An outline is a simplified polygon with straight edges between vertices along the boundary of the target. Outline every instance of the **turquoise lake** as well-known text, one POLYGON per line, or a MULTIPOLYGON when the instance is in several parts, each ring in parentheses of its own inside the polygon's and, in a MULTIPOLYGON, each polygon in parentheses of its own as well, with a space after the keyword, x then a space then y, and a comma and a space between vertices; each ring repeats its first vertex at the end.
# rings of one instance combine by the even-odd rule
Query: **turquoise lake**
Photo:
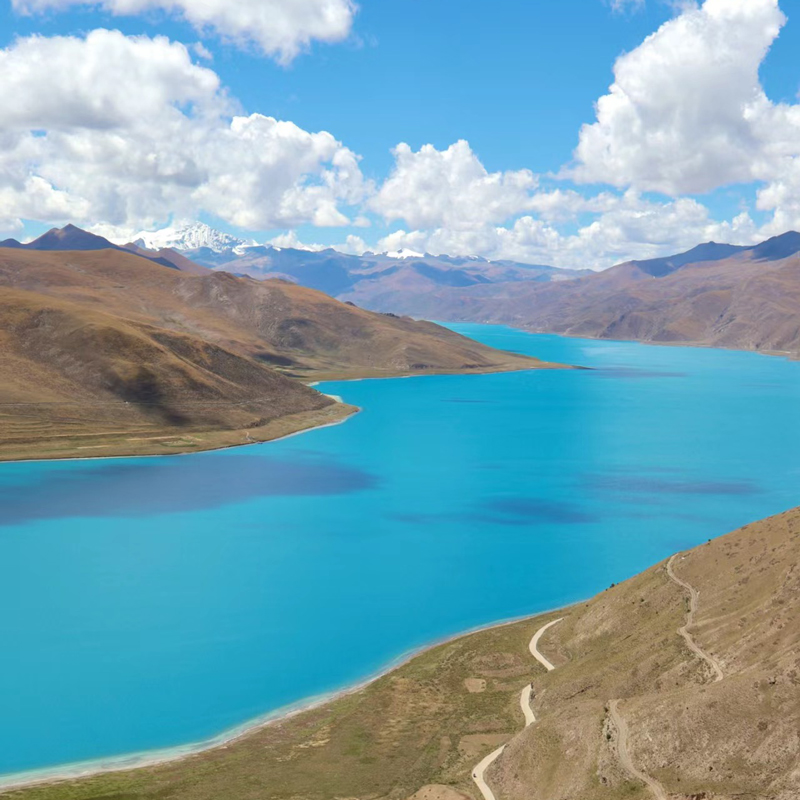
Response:
POLYGON ((800 502, 800 363, 748 353, 567 339, 478 325, 455 328, 495 346, 594 368, 590 371, 549 371, 325 384, 323 389, 365 409, 345 424, 261 446, 181 457, 0 465, 0 775, 202 741, 275 709, 360 681, 415 648, 460 631, 582 600, 678 551, 800 502))

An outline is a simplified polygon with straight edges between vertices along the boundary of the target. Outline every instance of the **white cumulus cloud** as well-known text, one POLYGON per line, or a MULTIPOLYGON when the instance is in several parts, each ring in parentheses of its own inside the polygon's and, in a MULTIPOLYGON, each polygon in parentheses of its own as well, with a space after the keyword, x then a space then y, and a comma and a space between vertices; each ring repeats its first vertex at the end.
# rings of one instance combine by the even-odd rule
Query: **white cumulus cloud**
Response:
MULTIPOLYGON (((730 222, 718 222, 712 219, 707 208, 695 200, 687 198, 664 202, 648 201, 632 189, 622 195, 605 194, 585 201, 588 206, 594 206, 595 218, 572 233, 565 233, 553 223, 526 214, 507 226, 484 225, 466 230, 455 230, 443 227, 431 230, 397 231, 383 238, 377 247, 382 250, 409 249, 437 254, 480 255, 493 260, 505 259, 571 268, 605 268, 625 260, 648 258, 689 249, 700 242, 712 240, 746 244, 758 241, 759 233, 746 211, 730 222)), ((575 202, 573 196, 564 196, 567 209, 575 202)))
POLYGON ((211 29, 226 39, 245 46, 253 46, 282 63, 288 63, 314 41, 329 42, 341 41, 349 35, 357 8, 353 0, 12 0, 12 6, 17 12, 28 14, 50 10, 65 10, 73 6, 88 6, 99 7, 115 15, 135 15, 154 10, 160 10, 181 16, 202 32, 211 29))
POLYGON ((367 190, 356 155, 327 132, 308 132, 290 122, 259 114, 241 115, 212 70, 194 63, 186 46, 161 37, 127 37, 117 31, 96 30, 83 37, 27 37, 0 51, 0 95, 15 101, 0 104, 0 225, 6 229, 18 228, 21 219, 99 224, 134 230, 152 227, 172 217, 191 218, 204 211, 242 228, 292 227, 309 223, 320 226, 343 225, 349 220, 340 207, 359 204, 367 190))
POLYGON ((413 227, 427 228, 440 225, 455 229, 466 230, 486 223, 503 221, 530 208, 532 195, 538 184, 538 179, 530 170, 524 170, 489 173, 466 141, 461 140, 441 151, 428 144, 415 152, 405 143, 399 144, 393 151, 395 163, 391 173, 370 203, 370 207, 388 221, 404 220, 413 227))
POLYGON ((707 0, 700 6, 691 4, 631 52, 620 57, 615 66, 615 83, 597 103, 597 122, 582 127, 573 175, 581 181, 633 187, 675 195, 707 192, 727 184, 775 179, 781 161, 800 155, 800 134, 796 108, 773 105, 765 94, 759 78, 759 68, 786 20, 776 0, 707 0))

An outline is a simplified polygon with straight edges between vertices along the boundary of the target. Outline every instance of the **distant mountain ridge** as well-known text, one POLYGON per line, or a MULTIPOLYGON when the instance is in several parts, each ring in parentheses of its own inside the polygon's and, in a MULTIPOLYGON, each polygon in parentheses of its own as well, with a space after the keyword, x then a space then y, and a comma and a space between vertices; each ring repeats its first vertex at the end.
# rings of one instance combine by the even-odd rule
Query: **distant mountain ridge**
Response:
POLYGON ((630 261, 567 283, 522 283, 440 290, 422 298, 415 312, 445 321, 475 321, 508 325, 533 331, 591 338, 630 340, 659 343, 704 345, 800 355, 800 234, 791 231, 754 246, 744 247, 708 243, 674 256, 644 261, 630 261))
POLYGON ((462 287, 503 282, 575 280, 591 270, 565 270, 543 265, 530 265, 507 261, 491 261, 475 256, 437 256, 405 250, 379 254, 369 253, 359 256, 343 253, 334 249, 310 250, 255 244, 216 230, 202 222, 137 235, 132 243, 114 242, 71 225, 49 231, 30 243, 24 244, 12 239, 0 243, 0 247, 32 250, 63 251, 89 251, 107 249, 132 252, 159 264, 184 271, 199 273, 212 270, 253 277, 257 279, 278 278, 315 289, 373 310, 395 312, 406 306, 414 313, 414 298, 424 296, 439 287, 462 287))
POLYGON ((676 255, 641 261, 626 262, 655 277, 662 277, 672 273, 684 266, 697 263, 721 261, 738 255, 749 254, 752 259, 758 261, 774 261, 789 257, 800 252, 800 233, 790 231, 753 246, 740 246, 710 242, 696 246, 688 251, 676 255))
POLYGON ((165 248, 157 250, 144 249, 133 244, 118 245, 105 238, 69 224, 60 229, 54 228, 29 243, 21 243, 13 238, 0 242, 0 248, 7 248, 23 250, 49 252, 69 251, 88 252, 106 250, 113 250, 121 252, 131 252, 157 264, 182 271, 201 273, 209 270, 192 262, 176 251, 165 248))
POLYGON ((53 228, 29 243, 21 243, 14 239, 8 239, 0 243, 0 247, 42 251, 65 251, 69 250, 86 251, 109 249, 123 250, 123 248, 100 236, 96 235, 70 224, 60 229, 53 228))
POLYGON ((366 309, 429 319, 506 324, 534 331, 599 338, 631 339, 647 342, 700 344, 800 354, 800 233, 791 231, 751 247, 708 242, 681 253, 659 258, 624 262, 602 272, 488 260, 476 257, 420 255, 409 251, 355 256, 328 249, 311 251, 248 243, 200 224, 153 233, 147 241, 152 245, 173 241, 185 249, 143 249, 142 242, 121 246, 72 226, 50 231, 27 245, 8 239, 0 247, 34 250, 127 250, 169 268, 201 274, 212 270, 261 279, 276 278, 318 290, 366 309))
POLYGON ((134 243, 141 247, 169 246, 194 262, 208 268, 258 278, 280 278, 328 293, 338 298, 372 310, 425 316, 420 310, 425 297, 442 287, 461 288, 485 284, 532 281, 537 282, 574 280, 591 270, 566 270, 544 265, 531 265, 508 261, 490 261, 481 257, 422 254, 408 249, 379 253, 367 252, 360 256, 344 253, 331 248, 310 250, 247 242, 199 223, 136 236, 134 243))
POLYGON ((640 261, 627 262, 634 265, 644 272, 654 277, 663 277, 688 264, 709 261, 716 261, 728 258, 747 249, 746 247, 709 242, 697 246, 686 252, 676 255, 640 261))

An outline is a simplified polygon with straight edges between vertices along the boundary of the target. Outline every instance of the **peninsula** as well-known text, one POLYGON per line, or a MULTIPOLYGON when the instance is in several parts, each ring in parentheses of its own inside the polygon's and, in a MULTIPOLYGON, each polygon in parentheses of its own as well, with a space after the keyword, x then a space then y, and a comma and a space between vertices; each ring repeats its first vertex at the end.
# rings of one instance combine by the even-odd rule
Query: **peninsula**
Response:
POLYGON ((339 422, 357 410, 311 389, 307 384, 317 380, 539 369, 555 366, 525 356, 497 351, 435 324, 364 310, 316 291, 279 280, 260 281, 199 267, 176 253, 161 251, 157 258, 116 246, 73 226, 49 232, 29 245, 0 246, 0 460, 161 454, 191 452, 270 440, 312 427, 339 422))

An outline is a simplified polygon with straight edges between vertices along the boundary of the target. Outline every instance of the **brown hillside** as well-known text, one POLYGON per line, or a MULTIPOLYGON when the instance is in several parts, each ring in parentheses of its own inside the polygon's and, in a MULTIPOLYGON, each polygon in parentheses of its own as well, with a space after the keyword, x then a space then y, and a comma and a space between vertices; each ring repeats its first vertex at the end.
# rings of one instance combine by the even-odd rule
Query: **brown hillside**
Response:
POLYGON ((234 432, 252 429, 254 438, 291 414, 308 418, 308 423, 333 417, 344 409, 322 395, 256 361, 203 340, 142 323, 131 322, 63 300, 6 288, 0 294, 0 458, 21 455, 99 455, 122 448, 131 453, 148 452, 150 447, 200 449, 212 431, 233 433, 236 443, 246 437, 234 432))
POLYGON ((698 611, 691 632, 698 645, 720 663, 724 677, 717 682, 709 665, 692 653, 674 631, 685 622, 688 594, 669 579, 664 563, 572 612, 551 634, 548 649, 558 669, 536 681, 540 723, 517 737, 490 776, 509 800, 529 799, 532 785, 540 798, 584 798, 651 797, 651 792, 620 769, 616 733, 608 712, 611 699, 619 699, 619 710, 630 730, 629 751, 636 768, 662 785, 670 798, 714 798, 718 800, 792 800, 800 795, 800 773, 797 759, 800 752, 800 614, 800 512, 796 510, 744 528, 674 560, 674 573, 699 591, 698 611))
POLYGON ((145 249, 133 243, 125 244, 123 249, 140 256, 163 264, 167 266, 172 266, 181 271, 196 274, 206 274, 211 271, 209 268, 196 263, 174 249, 168 248, 163 248, 154 251, 145 249))

